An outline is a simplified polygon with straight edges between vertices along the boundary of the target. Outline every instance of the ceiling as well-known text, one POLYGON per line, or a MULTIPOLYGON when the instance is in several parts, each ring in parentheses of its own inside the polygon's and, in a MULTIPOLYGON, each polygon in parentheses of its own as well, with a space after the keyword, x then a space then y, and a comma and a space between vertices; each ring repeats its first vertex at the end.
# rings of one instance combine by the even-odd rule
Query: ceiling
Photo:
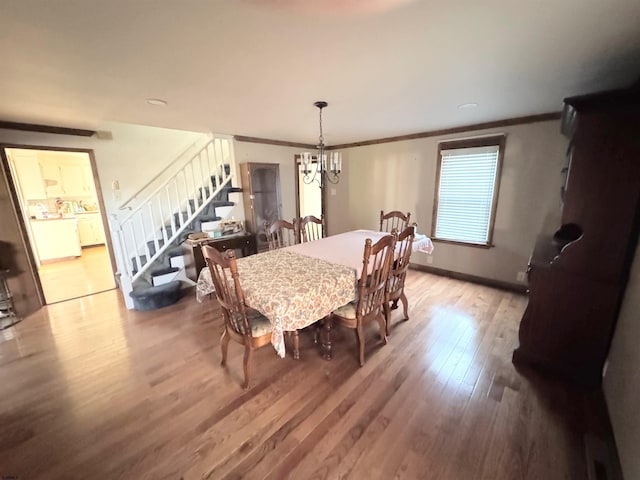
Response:
POLYGON ((189 130, 234 134, 315 144, 318 134, 318 116, 313 101, 326 100, 329 104, 323 115, 326 144, 333 145, 560 110, 563 97, 631 84, 640 74, 640 2, 636 0, 542 0, 532 1, 494 0, 368 0, 244 0, 107 0, 2 0, 0 7, 0 120, 94 129, 108 120, 189 130), (163 108, 145 103, 148 97, 165 99, 169 104, 163 108), (477 108, 457 108, 470 101, 478 104, 477 108))

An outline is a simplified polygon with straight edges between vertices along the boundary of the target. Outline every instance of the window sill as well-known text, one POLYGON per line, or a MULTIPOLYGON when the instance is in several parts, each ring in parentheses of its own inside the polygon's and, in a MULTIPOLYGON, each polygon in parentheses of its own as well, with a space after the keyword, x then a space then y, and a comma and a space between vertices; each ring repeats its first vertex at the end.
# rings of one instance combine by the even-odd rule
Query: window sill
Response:
POLYGON ((436 237, 431 237, 431 240, 434 242, 449 244, 476 248, 487 249, 495 247, 495 244, 482 244, 460 241, 449 240, 434 238, 436 237))

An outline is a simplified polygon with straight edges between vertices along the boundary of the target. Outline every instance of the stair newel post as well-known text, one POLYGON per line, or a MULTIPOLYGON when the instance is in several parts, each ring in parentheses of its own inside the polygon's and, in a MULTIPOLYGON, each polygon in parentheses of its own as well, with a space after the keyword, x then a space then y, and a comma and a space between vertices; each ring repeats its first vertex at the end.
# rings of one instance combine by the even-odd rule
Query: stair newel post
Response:
POLYGON ((123 227, 115 214, 111 214, 109 218, 110 229, 115 235, 112 234, 114 252, 118 273, 118 282, 122 292, 127 309, 133 308, 133 301, 129 294, 133 289, 131 278, 133 277, 132 268, 129 257, 127 253, 125 234, 123 227))

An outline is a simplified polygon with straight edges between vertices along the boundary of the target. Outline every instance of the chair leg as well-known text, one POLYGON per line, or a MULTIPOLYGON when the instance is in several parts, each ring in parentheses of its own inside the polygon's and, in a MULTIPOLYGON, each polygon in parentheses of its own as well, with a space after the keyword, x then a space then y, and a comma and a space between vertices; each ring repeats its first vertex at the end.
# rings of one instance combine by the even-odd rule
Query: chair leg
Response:
POLYGON ((245 380, 243 388, 247 389, 249 385, 251 373, 251 362, 253 350, 249 344, 245 345, 244 361, 243 363, 245 380))
POLYGON ((388 342, 386 334, 387 324, 385 320, 384 316, 381 312, 378 315, 378 320, 380 328, 380 332, 381 340, 385 346, 388 342))
POLYGON ((364 366, 364 350, 365 342, 362 325, 358 325, 356 331, 357 329, 357 335, 359 343, 359 362, 361 367, 364 366))
POLYGON ((385 300, 384 304, 383 305, 384 313, 386 328, 386 335, 389 336, 390 334, 391 318, 389 305, 389 301, 385 300))
POLYGON ((323 319, 323 330, 321 338, 322 348, 323 352, 322 354, 324 359, 328 361, 332 359, 332 355, 331 332, 333 319, 331 314, 323 319))
POLYGON ((225 366, 226 365, 228 346, 230 339, 230 337, 225 327, 221 337, 221 344, 220 342, 222 358, 221 362, 221 366, 225 366))
POLYGON ((296 330, 293 332, 294 338, 294 349, 293 356, 295 360, 299 360, 300 356, 299 355, 299 332, 300 331, 296 330))
POLYGON ((402 301, 404 313, 404 319, 405 321, 409 320, 408 311, 408 300, 406 296, 403 291, 401 294, 400 300, 402 301))
POLYGON ((396 299, 392 302, 391 309, 394 310, 398 308, 397 303, 398 305, 398 299, 396 299))

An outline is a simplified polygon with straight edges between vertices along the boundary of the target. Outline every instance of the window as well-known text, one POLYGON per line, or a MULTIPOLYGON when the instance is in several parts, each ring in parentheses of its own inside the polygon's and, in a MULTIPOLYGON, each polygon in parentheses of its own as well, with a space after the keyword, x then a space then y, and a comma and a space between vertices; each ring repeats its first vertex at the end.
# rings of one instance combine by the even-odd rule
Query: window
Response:
POLYGON ((501 163, 505 142, 505 136, 493 137, 440 143, 438 151, 438 168, 437 172, 432 235, 435 240, 455 242, 487 247, 491 246, 495 209, 497 201, 501 163))

